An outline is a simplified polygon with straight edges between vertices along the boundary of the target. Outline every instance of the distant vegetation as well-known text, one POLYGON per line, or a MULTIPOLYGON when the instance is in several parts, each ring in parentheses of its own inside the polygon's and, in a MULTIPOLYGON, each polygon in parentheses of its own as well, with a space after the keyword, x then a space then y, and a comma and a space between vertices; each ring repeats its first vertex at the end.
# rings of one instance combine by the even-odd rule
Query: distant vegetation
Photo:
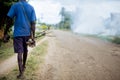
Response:
POLYGON ((71 12, 67 12, 64 7, 61 9, 60 16, 61 14, 61 20, 56 26, 57 28, 62 29, 71 29, 72 20, 71 17, 72 17, 70 13, 71 12))
POLYGON ((111 40, 109 37, 109 41, 114 42, 112 43, 120 44, 120 37, 114 36, 111 40))
POLYGON ((100 38, 104 40, 106 40, 116 44, 120 44, 120 37, 114 36, 97 36, 100 38))
POLYGON ((96 37, 102 39, 102 40, 106 40, 113 43, 118 44, 120 44, 120 37, 114 36, 107 36, 95 35, 86 35, 82 34, 80 35, 87 36, 96 37))

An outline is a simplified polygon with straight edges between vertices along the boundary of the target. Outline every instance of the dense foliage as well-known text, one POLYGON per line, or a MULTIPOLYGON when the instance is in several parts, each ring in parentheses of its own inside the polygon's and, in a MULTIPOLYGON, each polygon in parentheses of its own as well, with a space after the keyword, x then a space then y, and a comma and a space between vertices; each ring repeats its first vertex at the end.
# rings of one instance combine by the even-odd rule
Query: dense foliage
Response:
MULTIPOLYGON (((6 16, 11 6, 14 2, 19 1, 17 0, 0 0, 0 30, 3 26, 4 27, 5 24, 7 19, 7 16, 6 16)), ((11 25, 12 25, 12 24, 11 23, 11 25)))
MULTIPOLYGON (((12 4, 18 1, 19 0, 0 0, 0 43, 1 45, 1 40, 3 37, 5 27, 7 20, 8 19, 7 14, 12 4)), ((9 26, 11 27, 13 24, 14 23, 10 23, 9 26)), ((11 22, 12 22, 12 21, 11 20, 11 22)))

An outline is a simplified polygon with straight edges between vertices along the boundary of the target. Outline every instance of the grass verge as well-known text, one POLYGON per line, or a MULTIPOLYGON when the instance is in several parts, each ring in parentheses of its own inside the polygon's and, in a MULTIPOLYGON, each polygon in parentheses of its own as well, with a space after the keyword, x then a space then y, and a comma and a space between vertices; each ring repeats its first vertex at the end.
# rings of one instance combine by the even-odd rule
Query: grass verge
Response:
MULTIPOLYGON (((20 80, 37 80, 37 76, 36 72, 39 68, 39 66, 44 62, 44 58, 46 51, 47 53, 48 42, 46 41, 44 42, 33 49, 31 53, 30 52, 29 56, 26 67, 27 67, 25 72, 24 74, 25 76, 20 80)), ((0 79, 1 80, 18 80, 16 77, 18 73, 18 67, 15 68, 15 69, 6 75, 1 76, 0 79)))
POLYGON ((114 36, 96 36, 99 38, 103 40, 105 40, 116 44, 120 44, 120 37, 114 36))
POLYGON ((6 59, 12 56, 14 52, 13 47, 13 40, 11 40, 7 43, 2 43, 0 49, 0 62, 1 62, 6 59))
POLYGON ((117 44, 120 44, 120 37, 114 36, 108 36, 96 35, 83 34, 77 34, 76 32, 76 35, 85 36, 89 37, 93 37, 101 39, 105 41, 109 41, 109 42, 117 44))
MULTIPOLYGON (((13 42, 12 38, 8 43, 1 43, 0 52, 0 63, 6 59, 12 56, 13 55, 14 55, 13 42)), ((36 42, 37 42, 45 37, 44 36, 36 38, 36 42)))

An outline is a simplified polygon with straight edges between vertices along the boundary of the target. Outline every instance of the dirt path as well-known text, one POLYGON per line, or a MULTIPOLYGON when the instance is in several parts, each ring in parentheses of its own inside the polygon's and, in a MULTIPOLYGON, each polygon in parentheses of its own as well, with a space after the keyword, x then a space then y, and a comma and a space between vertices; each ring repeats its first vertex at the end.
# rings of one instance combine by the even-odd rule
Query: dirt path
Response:
POLYGON ((45 62, 43 66, 37 71, 39 77, 38 80, 120 80, 120 46, 117 46, 113 44, 99 40, 99 39, 89 37, 85 37, 77 36, 69 32, 59 31, 53 31, 51 35, 48 35, 49 45, 48 51, 48 55, 45 58, 45 62))
MULTIPOLYGON (((101 40, 95 38, 89 37, 84 37, 75 35, 69 32, 55 30, 50 34, 48 34, 46 38, 39 42, 38 44, 42 43, 42 41, 47 40, 49 41, 49 44, 48 53, 45 58, 45 62, 40 68, 40 70, 37 70, 38 80, 120 80, 120 46, 115 45, 111 43, 105 42, 101 40)), ((6 60, 0 64, 0 75, 8 72, 14 68, 11 67, 13 67, 17 64, 16 55, 14 55, 14 56, 6 60)), ((30 51, 32 50, 31 48, 30 51)))

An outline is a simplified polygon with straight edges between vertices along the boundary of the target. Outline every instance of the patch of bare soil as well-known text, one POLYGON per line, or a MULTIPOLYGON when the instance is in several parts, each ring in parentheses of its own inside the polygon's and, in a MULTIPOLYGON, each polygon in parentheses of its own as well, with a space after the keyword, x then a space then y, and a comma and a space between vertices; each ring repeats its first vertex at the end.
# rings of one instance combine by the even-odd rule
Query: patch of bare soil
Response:
POLYGON ((120 47, 108 42, 105 42, 96 38, 88 37, 83 37, 75 35, 69 32, 61 31, 57 30, 55 31, 56 30, 52 31, 52 34, 48 35, 48 39, 49 43, 48 53, 45 58, 45 63, 39 68, 41 69, 37 71, 38 76, 38 80, 120 80, 120 47))

